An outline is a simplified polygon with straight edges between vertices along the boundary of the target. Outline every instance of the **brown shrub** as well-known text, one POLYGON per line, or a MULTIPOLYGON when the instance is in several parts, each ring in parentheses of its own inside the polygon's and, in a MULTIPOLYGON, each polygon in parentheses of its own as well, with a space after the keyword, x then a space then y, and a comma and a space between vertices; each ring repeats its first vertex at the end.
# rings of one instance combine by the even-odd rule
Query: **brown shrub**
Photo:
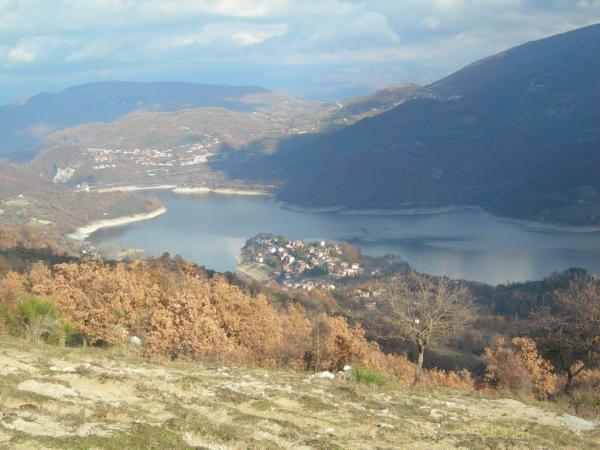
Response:
POLYGON ((546 399, 557 394, 558 376, 552 372, 553 366, 538 353, 535 342, 528 338, 512 338, 510 346, 506 346, 504 339, 499 339, 495 346, 486 348, 485 355, 486 370, 484 380, 487 384, 497 389, 510 391, 517 394, 529 397, 533 396, 539 399, 546 399))
POLYGON ((475 382, 473 379, 471 372, 465 369, 458 371, 447 371, 439 369, 429 369, 424 376, 423 381, 426 386, 441 386, 470 391, 475 390, 475 382))
POLYGON ((582 388, 587 390, 594 391, 600 394, 600 370, 596 369, 597 370, 584 369, 576 379, 574 380, 573 385, 574 388, 582 388))
POLYGON ((415 364, 410 361, 405 355, 386 354, 381 352, 376 343, 371 343, 370 346, 369 352, 364 362, 365 366, 377 369, 379 371, 399 381, 407 383, 412 383, 414 380, 415 364))
POLYGON ((26 289, 25 280, 23 276, 15 272, 9 271, 0 281, 0 303, 10 308, 14 307, 19 299, 24 297, 27 293, 26 289))
POLYGON ((309 369, 337 371, 340 370, 347 364, 364 361, 370 346, 364 337, 364 331, 360 326, 350 327, 345 319, 341 317, 333 317, 322 314, 314 318, 312 346, 309 353, 308 362, 309 369))
POLYGON ((279 357, 283 365, 296 370, 302 370, 306 369, 312 343, 313 323, 305 313, 304 309, 298 305, 291 303, 285 312, 282 316, 282 329, 283 331, 282 344, 279 357))
MULTIPOLYGON (((165 355, 172 358, 213 360, 225 363, 245 363, 266 366, 283 366, 298 370, 340 370, 344 365, 358 363, 401 381, 412 382, 415 365, 404 356, 383 354, 376 343, 368 343, 361 326, 350 326, 344 318, 321 314, 311 318, 300 305, 292 303, 280 311, 261 294, 250 295, 221 276, 209 276, 203 269, 177 258, 164 257, 159 259, 134 261, 111 264, 98 261, 89 261, 56 265, 50 270, 43 264, 35 264, 25 277, 12 272, 0 280, 0 299, 16 299, 28 294, 53 299, 67 321, 75 325, 91 344, 122 343, 131 335, 139 336, 143 343, 142 352, 147 355, 165 355)), ((424 378, 427 383, 470 389, 472 385, 470 373, 436 371, 426 371, 424 378)))
POLYGON ((209 278, 205 272, 190 264, 170 259, 126 262, 111 265, 96 261, 56 265, 52 276, 44 266, 34 266, 27 277, 27 286, 36 294, 55 298, 59 307, 67 313, 69 318, 92 343, 120 342, 128 335, 136 335, 143 340, 145 353, 169 355, 174 358, 205 358, 233 362, 243 362, 268 366, 280 364, 297 369, 314 368, 318 359, 321 368, 337 370, 345 364, 364 359, 369 346, 360 327, 351 328, 343 318, 321 315, 311 321, 301 307, 292 305, 283 311, 277 310, 262 294, 250 296, 220 276, 209 278))

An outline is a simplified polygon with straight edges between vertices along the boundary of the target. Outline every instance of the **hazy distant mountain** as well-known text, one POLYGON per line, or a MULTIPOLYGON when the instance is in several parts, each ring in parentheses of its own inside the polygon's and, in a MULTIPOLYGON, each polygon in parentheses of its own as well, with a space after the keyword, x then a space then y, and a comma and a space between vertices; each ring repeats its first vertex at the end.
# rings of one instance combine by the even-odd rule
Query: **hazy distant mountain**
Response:
POLYGON ((281 144, 278 152, 254 168, 259 176, 286 179, 287 183, 280 193, 280 199, 303 205, 355 208, 384 208, 445 206, 453 204, 479 205, 495 212, 520 217, 582 224, 600 223, 600 175, 592 169, 600 166, 600 25, 595 25, 520 46, 477 62, 428 87, 436 96, 411 99, 388 111, 346 127, 326 133, 287 140, 281 144))
POLYGON ((263 88, 248 86, 220 86, 173 82, 159 82, 143 83, 114 81, 88 84, 69 88, 59 93, 41 93, 17 104, 0 106, 0 157, 8 157, 15 160, 24 160, 31 157, 38 142, 52 132, 75 125, 91 122, 106 122, 114 120, 135 110, 154 111, 172 111, 190 107, 215 106, 241 111, 251 109, 252 105, 239 99, 246 95, 266 92, 263 88))

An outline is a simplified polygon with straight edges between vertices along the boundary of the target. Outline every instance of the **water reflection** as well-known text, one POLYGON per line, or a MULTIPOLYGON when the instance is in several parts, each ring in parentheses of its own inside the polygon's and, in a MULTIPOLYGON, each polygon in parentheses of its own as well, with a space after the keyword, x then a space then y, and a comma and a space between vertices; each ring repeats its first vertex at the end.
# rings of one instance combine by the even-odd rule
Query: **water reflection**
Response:
POLYGON ((503 221, 475 211, 465 211, 434 215, 370 216, 306 213, 288 210, 264 198, 235 197, 222 195, 180 196, 165 192, 157 194, 168 209, 168 213, 155 219, 117 228, 102 230, 92 236, 93 242, 101 246, 132 247, 145 248, 148 254, 157 256, 166 251, 177 254, 216 270, 234 270, 239 250, 247 238, 261 232, 279 233, 295 239, 310 239, 347 240, 371 255, 395 254, 410 263, 415 269, 430 273, 446 273, 452 276, 493 283, 539 279, 552 272, 574 267, 583 267, 595 273, 600 272, 600 233, 577 233, 528 229, 523 226, 503 221))

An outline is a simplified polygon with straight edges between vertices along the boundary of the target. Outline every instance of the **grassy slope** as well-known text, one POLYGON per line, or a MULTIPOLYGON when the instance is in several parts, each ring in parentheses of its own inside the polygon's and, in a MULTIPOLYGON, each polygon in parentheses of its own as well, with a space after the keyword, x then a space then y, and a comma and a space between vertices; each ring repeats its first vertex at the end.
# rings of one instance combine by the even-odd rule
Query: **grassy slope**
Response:
POLYGON ((576 420, 550 410, 548 405, 528 406, 512 400, 496 400, 458 391, 417 389, 388 383, 381 387, 362 385, 350 381, 307 378, 309 374, 265 369, 221 367, 217 365, 149 362, 127 351, 105 351, 94 349, 68 349, 31 344, 0 336, 0 443, 10 448, 172 448, 291 448, 499 448, 594 448, 600 438, 599 432, 579 432, 571 430, 561 423, 576 420), (17 389, 26 379, 69 387, 77 393, 73 397, 53 398, 17 389))

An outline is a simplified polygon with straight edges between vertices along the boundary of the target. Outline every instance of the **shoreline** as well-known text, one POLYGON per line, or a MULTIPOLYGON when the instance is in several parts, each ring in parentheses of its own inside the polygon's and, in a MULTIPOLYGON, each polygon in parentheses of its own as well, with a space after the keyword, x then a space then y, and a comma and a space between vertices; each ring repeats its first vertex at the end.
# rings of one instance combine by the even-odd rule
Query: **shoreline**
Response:
MULTIPOLYGON (((285 209, 303 213, 330 213, 351 216, 383 216, 424 215, 433 215, 464 211, 470 211, 479 212, 500 221, 520 225, 534 231, 558 231, 574 233, 593 233, 600 232, 600 225, 574 225, 544 222, 531 219, 525 219, 495 214, 477 205, 454 205, 435 207, 420 207, 388 209, 347 209, 341 205, 318 207, 309 207, 275 200, 276 204, 285 209)), ((261 190, 248 190, 228 188, 214 188, 203 186, 189 187, 165 184, 153 186, 126 186, 95 189, 94 192, 116 192, 121 191, 125 192, 163 190, 179 195, 198 195, 209 194, 274 197, 272 192, 261 190)), ((80 235, 78 230, 71 235, 80 235)), ((84 236, 89 236, 93 231, 84 236)))
POLYGON ((127 186, 118 186, 102 188, 92 189, 93 192, 105 193, 116 192, 133 192, 144 191, 163 190, 172 192, 176 194, 185 195, 191 195, 212 193, 226 195, 268 196, 272 196, 272 193, 262 190, 223 188, 213 188, 204 186, 190 187, 166 184, 161 185, 149 186, 139 186, 135 185, 127 186))
POLYGON ((381 209, 349 210, 341 210, 339 215, 367 215, 390 216, 415 215, 442 214, 453 212, 466 211, 474 211, 485 212, 483 209, 477 206, 457 205, 451 205, 453 206, 441 207, 429 207, 417 208, 395 209, 381 209))
POLYGON ((130 186, 122 186, 93 189, 94 192, 104 193, 117 192, 131 192, 153 190, 172 190, 178 187, 175 185, 167 185, 145 186, 139 186, 134 185, 130 186))
POLYGON ((271 194, 265 191, 255 190, 239 190, 228 188, 220 188, 198 187, 177 187, 171 190, 174 194, 187 195, 203 194, 212 193, 226 195, 235 195, 258 196, 271 196, 271 194))
POLYGON ((381 209, 347 209, 343 206, 306 207, 285 202, 275 202, 280 206, 286 209, 299 212, 316 213, 335 213, 341 215, 372 216, 391 216, 414 215, 440 214, 459 211, 477 211, 486 212, 481 207, 464 205, 455 205, 440 207, 424 207, 420 208, 416 207, 409 208, 381 209))
POLYGON ((568 225, 564 224, 543 222, 532 220, 515 218, 508 216, 496 215, 487 211, 482 209, 482 213, 501 221, 521 225, 534 231, 536 229, 539 231, 558 231, 574 233, 595 233, 600 232, 600 225, 568 225))
POLYGON ((409 208, 401 209, 346 209, 342 206, 318 207, 305 207, 285 202, 276 202, 280 207, 293 211, 307 213, 331 213, 340 215, 357 216, 386 216, 390 217, 408 215, 433 215, 464 211, 469 211, 478 212, 499 221, 520 225, 532 231, 557 231, 573 233, 595 233, 600 232, 600 225, 572 225, 557 223, 553 223, 538 221, 530 219, 523 219, 495 214, 479 206, 473 205, 454 205, 442 207, 409 208))
POLYGON ((84 226, 78 228, 72 233, 65 235, 69 238, 78 241, 84 241, 92 234, 100 229, 123 226, 132 223, 157 217, 167 212, 166 207, 162 207, 151 212, 118 217, 111 219, 105 219, 94 221, 84 226))

